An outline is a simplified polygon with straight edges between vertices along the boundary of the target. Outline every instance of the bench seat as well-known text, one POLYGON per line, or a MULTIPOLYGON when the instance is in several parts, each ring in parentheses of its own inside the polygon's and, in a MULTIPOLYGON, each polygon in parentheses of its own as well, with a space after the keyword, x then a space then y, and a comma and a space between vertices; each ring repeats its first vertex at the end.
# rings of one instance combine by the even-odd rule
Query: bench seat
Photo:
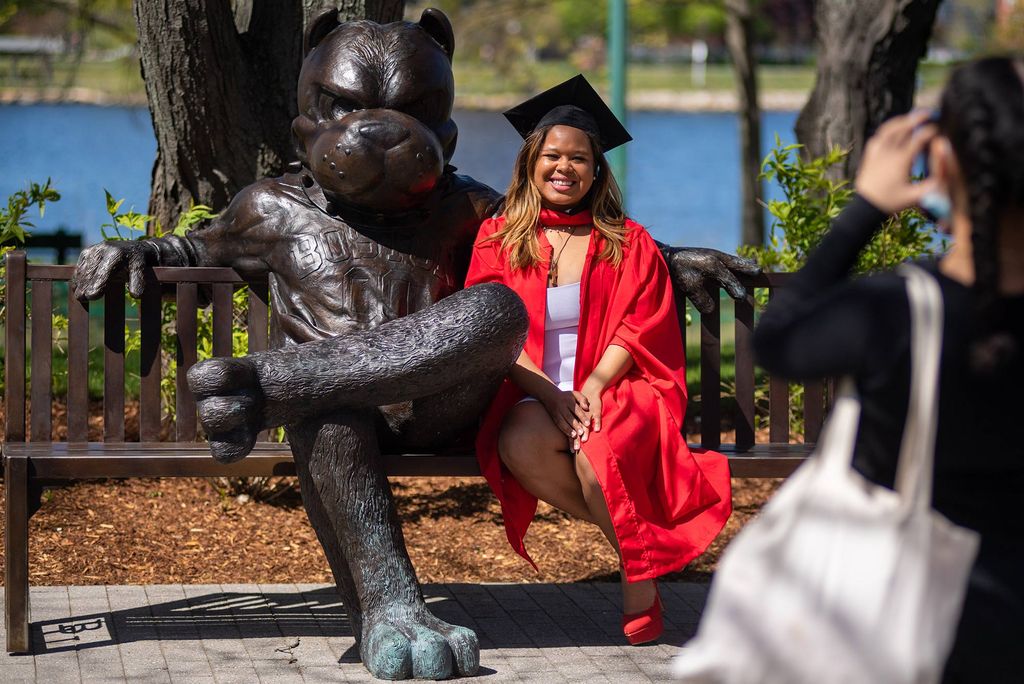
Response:
MULTIPOLYGON (((258 443, 250 455, 234 464, 220 464, 213 460, 205 443, 33 443, 1 444, 4 459, 25 460, 32 479, 42 484, 85 479, 110 479, 141 477, 243 477, 295 475, 295 466, 287 444, 258 443)), ((739 453, 733 445, 725 444, 716 449, 728 457, 733 476, 743 478, 786 477, 808 456, 813 445, 791 444, 760 444, 739 453)), ((478 465, 474 454, 384 454, 385 468, 388 476, 480 476, 478 465)), ((699 444, 690 444, 691 448, 700 448, 699 444)))

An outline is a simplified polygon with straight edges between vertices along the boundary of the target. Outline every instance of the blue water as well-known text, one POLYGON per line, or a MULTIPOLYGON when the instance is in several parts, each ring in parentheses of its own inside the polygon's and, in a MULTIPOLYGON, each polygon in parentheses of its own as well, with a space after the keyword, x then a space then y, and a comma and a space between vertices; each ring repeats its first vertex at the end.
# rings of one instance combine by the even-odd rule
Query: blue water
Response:
MULTIPOLYGON (((45 217, 31 216, 38 232, 49 232, 60 226, 85 233, 87 244, 101 240, 100 226, 110 220, 105 210, 104 189, 125 200, 122 209, 146 210, 152 166, 156 149, 149 113, 145 108, 74 105, 0 106, 0 201, 31 181, 42 182, 49 176, 63 199, 47 207, 45 217)), ((626 203, 629 214, 648 227, 656 238, 674 244, 714 247, 732 252, 740 240, 738 117, 727 113, 636 113, 631 114, 628 125, 635 140, 627 146, 626 203)), ((521 140, 498 113, 459 111, 455 117, 460 129, 458 149, 453 160, 460 171, 502 190, 509 182, 512 163, 521 140)), ((792 142, 795 112, 773 113, 763 116, 762 138, 768 146, 777 134, 786 142, 792 142)), ((766 194, 775 198, 778 189, 766 187, 766 194)))

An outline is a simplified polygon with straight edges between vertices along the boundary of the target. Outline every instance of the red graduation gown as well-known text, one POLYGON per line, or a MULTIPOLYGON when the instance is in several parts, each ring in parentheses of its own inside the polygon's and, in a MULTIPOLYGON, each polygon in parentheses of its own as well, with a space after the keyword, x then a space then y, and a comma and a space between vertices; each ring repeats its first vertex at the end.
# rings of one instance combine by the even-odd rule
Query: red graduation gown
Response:
MULTIPOLYGON (((631 582, 649 579, 680 569, 706 549, 731 515, 731 491, 727 458, 713 451, 690 451, 681 435, 686 403, 685 360, 669 274, 662 256, 645 228, 629 220, 623 261, 617 269, 598 257, 603 239, 595 230, 588 249, 581 282, 581 310, 573 386, 579 390, 611 343, 628 349, 635 364, 623 378, 602 393, 602 430, 590 435, 582 450, 593 467, 606 499, 622 554, 626 576, 631 582)), ((498 242, 485 240, 504 226, 504 217, 487 219, 479 230, 465 286, 497 281, 513 289, 525 302, 530 321, 525 351, 537 366, 542 368, 548 266, 552 247, 538 227, 542 265, 512 271, 498 242)), ((506 413, 525 393, 507 378, 484 416, 475 447, 482 472, 501 504, 507 537, 514 550, 532 563, 523 543, 536 511, 537 501, 500 462, 496 440, 506 413)), ((571 216, 545 210, 542 215, 543 224, 591 224, 588 211, 571 216)))

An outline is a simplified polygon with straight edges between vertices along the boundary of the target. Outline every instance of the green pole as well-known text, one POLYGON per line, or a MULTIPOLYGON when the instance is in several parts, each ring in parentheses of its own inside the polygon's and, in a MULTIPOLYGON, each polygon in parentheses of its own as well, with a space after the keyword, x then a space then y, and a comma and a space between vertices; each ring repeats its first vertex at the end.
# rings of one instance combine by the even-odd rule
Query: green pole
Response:
MULTIPOLYGON (((622 123, 628 127, 626 105, 627 76, 626 68, 627 16, 626 0, 608 0, 608 65, 611 106, 612 110, 622 123)), ((624 195, 626 176, 626 151, 624 146, 609 152, 608 160, 624 195)))

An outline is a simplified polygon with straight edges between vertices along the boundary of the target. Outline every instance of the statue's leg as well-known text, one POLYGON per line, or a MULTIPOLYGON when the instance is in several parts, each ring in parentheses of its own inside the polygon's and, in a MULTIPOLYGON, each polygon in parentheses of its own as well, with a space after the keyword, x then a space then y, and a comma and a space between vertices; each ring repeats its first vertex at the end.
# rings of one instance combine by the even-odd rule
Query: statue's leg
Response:
POLYGON ((313 503, 310 516, 330 560, 337 576, 350 571, 362 618, 361 631, 357 633, 362 661, 374 676, 386 679, 417 678, 442 679, 454 674, 473 675, 479 664, 479 641, 471 630, 446 623, 433 616, 427 609, 406 549, 377 444, 373 409, 345 411, 289 427, 289 437, 302 483, 304 501, 313 503))
POLYGON ((482 371, 478 376, 462 384, 448 387, 436 394, 397 404, 379 407, 388 428, 388 433, 384 434, 382 445, 385 450, 427 450, 441 446, 449 447, 465 438, 466 445, 472 449, 472 438, 475 433, 482 410, 489 404, 509 369, 508 365, 482 371))
POLYGON ((457 293, 422 311, 371 329, 320 341, 252 354, 240 359, 214 359, 197 364, 188 373, 189 384, 198 401, 200 417, 210 439, 211 450, 217 459, 231 462, 249 453, 260 430, 284 424, 292 425, 345 408, 379 406, 433 396, 453 387, 479 384, 481 377, 494 375, 496 369, 506 370, 517 358, 525 338, 528 320, 524 306, 515 293, 500 284, 483 284, 457 293))
POLYGON ((356 639, 360 639, 362 627, 362 613, 355 582, 329 508, 323 499, 320 489, 313 480, 309 466, 309 459, 302 457, 296 452, 293 434, 298 434, 294 429, 288 431, 291 442, 304 509, 323 549, 340 595, 348 615, 351 630, 356 639))

